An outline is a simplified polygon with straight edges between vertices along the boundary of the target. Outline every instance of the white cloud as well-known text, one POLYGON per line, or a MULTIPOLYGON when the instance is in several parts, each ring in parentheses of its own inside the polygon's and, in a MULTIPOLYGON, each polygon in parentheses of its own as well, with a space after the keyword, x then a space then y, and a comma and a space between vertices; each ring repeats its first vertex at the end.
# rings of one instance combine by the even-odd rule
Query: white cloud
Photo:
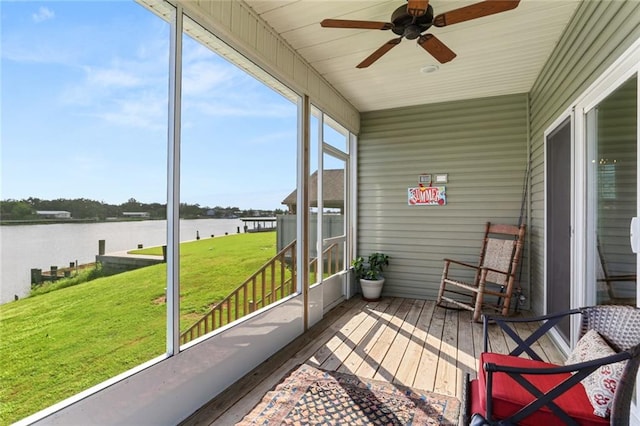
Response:
POLYGON ((295 116, 295 109, 282 104, 262 102, 252 102, 249 100, 243 100, 235 98, 226 93, 224 97, 216 101, 194 103, 189 105, 196 108, 205 115, 214 116, 243 117, 262 117, 279 118, 295 116))
POLYGON ((32 14, 32 20, 37 23, 39 23, 55 18, 55 12, 48 8, 43 6, 44 7, 40 7, 37 13, 32 14))
POLYGON ((291 130, 276 132, 266 133, 257 137, 252 138, 247 141, 248 145, 271 145, 275 143, 278 144, 282 143, 284 141, 295 141, 297 137, 296 129, 291 130))
POLYGON ((167 104, 165 99, 160 98, 150 95, 143 95, 138 99, 122 99, 115 102, 104 111, 98 111, 89 114, 116 125, 162 131, 166 129, 166 124, 167 104))
POLYGON ((185 96, 190 97, 207 98, 211 96, 213 91, 218 91, 223 87, 230 87, 234 77, 229 67, 225 67, 206 61, 201 61, 188 64, 183 70, 183 85, 182 89, 185 96))
POLYGON ((63 104, 81 108, 80 115, 93 117, 117 126, 158 130, 164 129, 166 125, 167 103, 167 87, 166 66, 163 70, 156 61, 114 58, 105 66, 81 66, 84 76, 70 84, 62 91, 60 99, 63 104))
POLYGON ((84 67, 85 71, 87 74, 87 84, 92 85, 106 87, 116 87, 129 88, 139 86, 141 83, 141 79, 133 73, 121 69, 113 68, 102 68, 84 67))

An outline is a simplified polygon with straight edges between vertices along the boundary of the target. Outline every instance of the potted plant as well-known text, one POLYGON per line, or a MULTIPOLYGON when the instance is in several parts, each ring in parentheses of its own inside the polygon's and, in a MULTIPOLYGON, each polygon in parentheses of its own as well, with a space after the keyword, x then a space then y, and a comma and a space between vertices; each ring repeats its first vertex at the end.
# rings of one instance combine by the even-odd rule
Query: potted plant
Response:
POLYGON ((382 253, 376 252, 370 254, 366 261, 362 256, 358 256, 352 263, 355 275, 359 279, 364 300, 369 301, 375 301, 379 300, 385 278, 382 274, 383 268, 389 264, 389 256, 382 253))

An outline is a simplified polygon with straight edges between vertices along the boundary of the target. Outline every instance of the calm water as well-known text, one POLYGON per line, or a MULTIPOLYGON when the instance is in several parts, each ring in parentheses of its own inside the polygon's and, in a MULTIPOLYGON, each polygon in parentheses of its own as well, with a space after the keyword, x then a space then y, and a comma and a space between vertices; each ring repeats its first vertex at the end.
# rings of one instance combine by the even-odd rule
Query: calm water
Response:
MULTIPOLYGON (((98 240, 106 240, 106 253, 137 248, 138 244, 148 247, 166 244, 166 221, 139 221, 135 222, 111 222, 105 223, 4 226, 0 227, 0 304, 14 300, 15 295, 21 298, 29 294, 30 286, 30 268, 40 268, 48 271, 51 266, 68 267, 70 262, 87 263, 93 262, 98 251, 98 240)), ((203 238, 208 238, 212 235, 218 236, 237 233, 237 227, 243 228, 240 219, 202 219, 200 220, 182 220, 180 228, 180 241, 187 241, 196 239, 197 232, 203 238)))

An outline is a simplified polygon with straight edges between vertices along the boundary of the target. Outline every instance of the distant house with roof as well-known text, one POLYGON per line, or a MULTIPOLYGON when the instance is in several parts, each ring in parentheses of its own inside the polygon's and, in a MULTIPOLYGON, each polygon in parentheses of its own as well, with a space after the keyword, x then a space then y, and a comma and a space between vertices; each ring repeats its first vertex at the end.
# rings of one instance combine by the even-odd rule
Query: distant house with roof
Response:
POLYGON ((122 216, 128 218, 136 218, 143 219, 150 218, 150 213, 148 212, 124 212, 123 211, 122 216))
MULTIPOLYGON (((323 170, 323 207, 326 209, 339 209, 340 214, 344 214, 344 170, 340 169, 323 170)), ((311 175, 309 183, 310 201, 311 207, 318 207, 318 172, 316 171, 311 175)), ((293 190, 281 203, 286 206, 291 214, 296 214, 297 210, 297 190, 293 190)))
POLYGON ((40 217, 46 219, 71 219, 71 213, 68 211, 39 210, 35 213, 40 217))
MULTIPOLYGON (((323 237, 328 238, 343 235, 345 231, 344 226, 345 192, 344 169, 327 169, 322 172, 323 184, 323 237), (335 213, 327 212, 332 209, 335 213)), ((277 248, 280 250, 296 239, 297 191, 293 190, 281 203, 288 207, 289 214, 277 216, 277 248)), ((318 208, 318 172, 316 171, 309 178, 309 197, 310 208, 318 208)), ((317 220, 315 216, 318 212, 313 212, 310 227, 310 256, 316 257, 317 220)))

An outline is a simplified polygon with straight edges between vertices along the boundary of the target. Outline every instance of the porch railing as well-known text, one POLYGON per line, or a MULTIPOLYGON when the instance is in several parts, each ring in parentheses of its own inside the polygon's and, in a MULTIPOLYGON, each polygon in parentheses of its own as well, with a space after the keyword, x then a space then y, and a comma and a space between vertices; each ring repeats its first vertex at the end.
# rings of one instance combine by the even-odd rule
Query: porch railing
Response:
MULTIPOLYGON (((240 285, 189 328, 180 335, 180 344, 185 344, 216 329, 228 324, 261 308, 277 301, 295 292, 296 282, 295 266, 296 262, 296 241, 294 240, 279 252, 255 273, 240 285)), ((324 249, 325 266, 323 275, 332 275, 343 269, 340 261, 341 257, 338 244, 333 244, 324 249)), ((310 278, 317 282, 317 258, 313 258, 309 264, 310 278)))

